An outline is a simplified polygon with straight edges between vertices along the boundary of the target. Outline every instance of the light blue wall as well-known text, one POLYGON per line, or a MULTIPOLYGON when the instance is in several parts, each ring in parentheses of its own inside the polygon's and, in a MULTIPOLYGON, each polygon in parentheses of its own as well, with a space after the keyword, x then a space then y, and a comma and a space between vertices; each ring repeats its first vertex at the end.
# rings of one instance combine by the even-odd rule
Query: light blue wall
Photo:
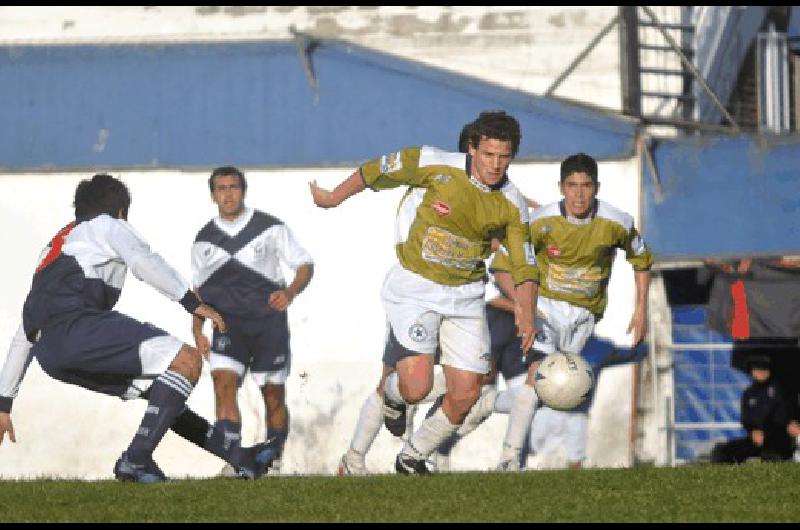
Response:
POLYGON ((645 163, 643 189, 643 233, 659 259, 766 254, 800 254, 800 136, 740 136, 718 136, 656 141, 651 147, 657 180, 645 163))
POLYGON ((410 145, 430 144, 455 149, 460 127, 484 109, 503 109, 517 116, 524 130, 520 159, 557 160, 580 149, 600 158, 626 158, 633 154, 635 123, 627 118, 559 100, 537 97, 336 41, 323 41, 310 56, 319 89, 313 90, 293 42, 208 43, 136 45, 8 46, 0 48, 0 102, 4 124, 0 131, 0 169, 15 170, 114 167, 202 168, 229 163, 242 166, 296 166, 349 165, 410 145))

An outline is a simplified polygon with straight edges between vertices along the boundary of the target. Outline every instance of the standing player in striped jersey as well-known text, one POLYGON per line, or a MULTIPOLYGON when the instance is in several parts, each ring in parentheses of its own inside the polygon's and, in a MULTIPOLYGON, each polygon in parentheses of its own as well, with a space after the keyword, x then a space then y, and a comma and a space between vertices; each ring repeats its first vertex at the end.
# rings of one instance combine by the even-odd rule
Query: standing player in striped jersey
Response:
POLYGON ((245 478, 258 478, 263 467, 258 462, 264 447, 244 448, 227 446, 222 433, 186 407, 186 401, 201 373, 202 358, 198 350, 148 323, 143 323, 112 310, 119 298, 128 267, 140 279, 183 307, 199 319, 209 318, 219 330, 225 330, 225 323, 216 311, 198 299, 182 276, 153 251, 126 220, 131 200, 128 189, 122 182, 107 174, 98 174, 78 185, 74 197, 75 220, 57 234, 43 252, 22 311, 22 324, 14 338, 0 376, 0 443, 7 433, 12 443, 16 441, 11 415, 12 404, 31 359, 35 355, 42 369, 53 378, 98 392, 127 399, 145 396, 149 401, 141 424, 130 444, 115 464, 114 473, 118 480, 148 483, 165 481, 166 477, 153 460, 153 451, 169 429, 227 461, 245 478))
MULTIPOLYGON (((499 470, 515 471, 520 468, 521 451, 538 402, 533 386, 535 371, 545 356, 556 351, 580 354, 596 323, 602 318, 607 302, 607 287, 617 248, 625 250, 627 261, 633 266, 636 291, 635 307, 627 332, 632 334, 632 344, 635 348, 643 339, 646 331, 646 304, 653 256, 635 228, 630 215, 596 198, 598 187, 596 160, 580 152, 565 159, 560 167, 560 190, 565 198, 535 210, 531 216, 530 234, 540 272, 540 286, 537 313, 543 316, 537 323, 540 333, 533 345, 533 352, 527 357, 530 364, 525 384, 507 390, 512 399, 508 426, 503 445, 499 470)), ((503 255, 499 253, 493 265, 497 276, 510 269, 503 262, 503 255)), ((501 392, 496 399, 509 399, 501 392)))
POLYGON ((485 112, 472 124, 469 154, 444 152, 427 146, 406 149, 364 164, 331 192, 311 183, 310 188, 315 205, 331 209, 367 187, 378 190, 407 185, 409 189, 398 214, 396 248, 399 262, 387 274, 382 291, 389 329, 383 364, 396 368, 399 395, 390 398, 409 404, 417 403, 429 394, 433 385, 434 353, 439 346, 447 386, 442 406, 418 428, 405 444, 395 462, 396 472, 404 474, 429 474, 425 461, 435 448, 462 424, 468 412, 479 396, 481 377, 490 370, 489 340, 484 301, 485 259, 490 255, 492 236, 501 230, 510 256, 512 274, 515 284, 517 322, 524 352, 532 345, 534 330, 531 311, 535 304, 535 285, 538 275, 520 210, 503 192, 507 167, 519 148, 520 135, 518 121, 503 112, 485 112))
POLYGON ((313 275, 312 257, 301 247, 285 224, 271 215, 245 206, 246 178, 236 167, 226 166, 214 169, 209 179, 211 196, 220 213, 199 231, 192 248, 192 267, 194 287, 203 301, 213 305, 223 315, 228 327, 227 334, 214 329, 213 347, 203 333, 201 318, 193 317, 192 330, 198 349, 209 358, 216 397, 216 426, 225 431, 227 439, 234 445, 240 444, 241 420, 236 393, 248 368, 260 388, 265 403, 267 458, 268 469, 279 470, 282 452, 289 430, 289 412, 286 405, 285 384, 290 368, 291 358, 287 309, 295 298, 309 283, 313 275), (282 263, 296 272, 288 287, 281 270, 282 263))

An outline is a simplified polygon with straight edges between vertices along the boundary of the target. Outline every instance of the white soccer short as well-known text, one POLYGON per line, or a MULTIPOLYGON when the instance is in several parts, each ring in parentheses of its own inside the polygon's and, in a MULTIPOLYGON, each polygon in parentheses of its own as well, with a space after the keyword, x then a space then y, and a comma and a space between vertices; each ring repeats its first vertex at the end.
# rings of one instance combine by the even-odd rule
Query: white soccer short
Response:
MULTIPOLYGON (((211 371, 222 369, 231 371, 237 374, 238 378, 238 385, 242 386, 247 367, 239 361, 229 356, 219 354, 211 350, 209 357, 209 366, 211 371)), ((260 387, 267 385, 284 385, 289 376, 289 364, 287 363, 285 367, 276 371, 253 371, 251 367, 251 374, 256 384, 260 387)))
POLYGON ((539 296, 537 304, 537 314, 541 313, 545 319, 536 318, 537 336, 533 346, 535 350, 548 354, 558 351, 569 353, 580 354, 586 342, 593 332, 595 321, 594 315, 586 309, 561 300, 555 300, 539 296))
POLYGON ((407 350, 432 355, 441 344, 441 364, 467 371, 483 374, 488 373, 491 367, 490 338, 485 309, 484 294, 484 283, 480 281, 458 286, 441 285, 406 269, 397 263, 387 273, 381 292, 388 323, 397 341, 407 350))

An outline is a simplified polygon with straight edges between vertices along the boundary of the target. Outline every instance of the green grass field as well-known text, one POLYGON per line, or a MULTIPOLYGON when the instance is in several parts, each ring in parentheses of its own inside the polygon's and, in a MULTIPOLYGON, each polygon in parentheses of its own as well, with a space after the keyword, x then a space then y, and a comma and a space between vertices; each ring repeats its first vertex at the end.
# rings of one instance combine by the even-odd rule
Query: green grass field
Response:
POLYGON ((702 465, 671 468, 596 469, 528 472, 519 474, 465 473, 412 477, 388 475, 364 477, 277 477, 248 482, 233 479, 181 480, 156 485, 143 485, 103 481, 90 482, 45 480, 0 482, 0 522, 161 522, 220 521, 243 522, 414 522, 496 521, 577 522, 800 522, 800 465, 755 463, 738 466, 718 466, 702 465))

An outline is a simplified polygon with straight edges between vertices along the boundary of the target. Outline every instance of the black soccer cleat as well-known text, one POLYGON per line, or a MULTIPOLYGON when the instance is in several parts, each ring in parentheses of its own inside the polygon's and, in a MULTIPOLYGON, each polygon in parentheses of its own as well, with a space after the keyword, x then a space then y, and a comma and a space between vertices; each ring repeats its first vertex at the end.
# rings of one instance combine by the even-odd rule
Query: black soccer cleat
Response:
POLYGON ((431 470, 429 469, 425 460, 417 460, 401 452, 396 458, 395 469, 398 474, 407 475, 427 475, 431 474, 431 470))
POLYGON ((124 451, 115 464, 113 472, 116 479, 120 481, 127 482, 145 483, 145 484, 165 482, 167 478, 154 461, 150 459, 146 462, 142 464, 135 463, 129 460, 127 453, 124 451))
POLYGON ((403 404, 396 404, 384 396, 383 405, 384 424, 391 434, 397 437, 401 437, 406 432, 407 424, 407 405, 403 404))

